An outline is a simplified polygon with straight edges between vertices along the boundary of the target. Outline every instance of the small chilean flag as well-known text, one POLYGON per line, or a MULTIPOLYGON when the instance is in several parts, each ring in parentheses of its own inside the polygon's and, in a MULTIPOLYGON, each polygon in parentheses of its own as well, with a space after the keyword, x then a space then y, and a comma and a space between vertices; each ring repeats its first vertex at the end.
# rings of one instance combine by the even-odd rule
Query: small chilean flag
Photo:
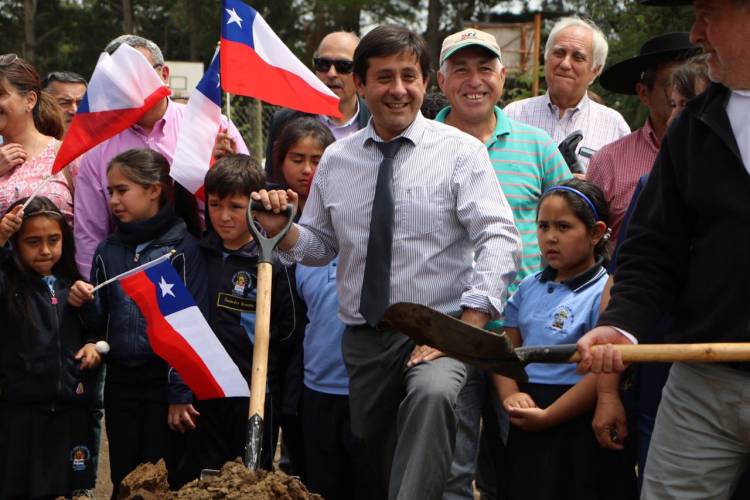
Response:
POLYGON ((211 164, 215 138, 221 127, 221 90, 219 78, 219 68, 220 60, 217 50, 208 69, 197 86, 192 92, 186 107, 184 120, 180 130, 170 172, 171 177, 192 193, 203 199, 202 188, 205 176, 211 164))
POLYGON ((338 108, 338 97, 315 76, 285 45, 256 11, 239 0, 223 0, 222 5, 221 40, 221 85, 226 92, 257 98, 269 103, 309 113, 338 117, 342 116, 338 108))
POLYGON ((145 56, 135 49, 123 43, 111 56, 106 52, 101 54, 89 83, 87 90, 53 164, 52 173, 56 173, 85 152, 136 123, 147 111, 164 98, 170 95, 170 91, 158 76, 145 56))
POLYGON ((122 288, 136 303, 147 321, 147 333, 152 350, 177 371, 199 400, 228 397, 249 397, 249 390, 247 382, 210 327, 170 262, 166 260, 158 264, 122 278, 120 282, 122 288))

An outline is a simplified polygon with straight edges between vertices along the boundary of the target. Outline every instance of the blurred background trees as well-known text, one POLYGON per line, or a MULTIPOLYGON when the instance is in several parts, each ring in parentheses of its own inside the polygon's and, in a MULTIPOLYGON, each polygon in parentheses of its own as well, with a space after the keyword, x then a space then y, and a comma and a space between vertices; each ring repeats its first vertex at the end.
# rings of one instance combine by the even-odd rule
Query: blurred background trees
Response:
MULTIPOLYGON (((659 33, 688 30, 691 22, 691 8, 646 8, 631 0, 452 0, 247 0, 266 20, 287 45, 305 62, 309 61, 320 39, 331 30, 344 29, 361 33, 380 23, 403 24, 423 33, 436 60, 442 39, 448 34, 476 22, 497 22, 509 19, 529 19, 535 12, 544 11, 542 44, 556 16, 575 13, 592 18, 606 32, 610 45, 609 62, 618 61, 636 54, 643 41, 659 33)), ((158 43, 169 60, 200 61, 208 64, 219 36, 220 0, 0 0, 0 53, 14 52, 34 62, 42 74, 52 70, 68 69, 89 76, 101 51, 108 41, 126 31, 147 37, 158 43)), ((609 94, 596 85, 592 89, 602 95, 607 104, 620 110, 633 127, 639 126, 645 117, 635 98, 609 94)), ((507 84, 505 100, 528 96, 532 74, 514 76, 507 84)))

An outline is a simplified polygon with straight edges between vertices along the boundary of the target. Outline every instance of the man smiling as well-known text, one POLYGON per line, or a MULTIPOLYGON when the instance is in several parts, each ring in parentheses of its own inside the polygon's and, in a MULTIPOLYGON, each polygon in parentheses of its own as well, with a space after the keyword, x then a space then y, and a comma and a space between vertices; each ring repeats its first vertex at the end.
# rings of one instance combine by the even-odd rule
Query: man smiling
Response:
MULTIPOLYGON (((429 58, 423 38, 405 28, 383 25, 365 35, 354 54, 354 76, 358 92, 366 101, 373 117, 366 128, 329 146, 322 158, 301 219, 279 244, 283 260, 321 266, 339 254, 338 278, 339 316, 347 326, 343 339, 343 356, 348 369, 352 433, 364 440, 383 489, 374 496, 395 499, 440 499, 443 495, 456 441, 456 399, 466 379, 466 365, 426 346, 418 346, 382 320, 387 305, 404 301, 424 304, 479 327, 500 314, 517 266, 520 246, 510 210, 495 177, 484 144, 461 131, 424 118, 419 111, 428 82, 429 58)), ((268 208, 281 209, 298 198, 291 190, 253 193, 268 208)), ((280 229, 285 217, 261 212, 256 217, 272 235, 280 229)))
MULTIPOLYGON (((535 213, 538 199, 546 189, 571 177, 568 167, 550 136, 543 130, 509 119, 497 105, 503 91, 506 70, 501 61, 501 50, 492 34, 474 29, 467 29, 447 37, 442 44, 437 80, 450 105, 439 112, 435 119, 458 128, 483 142, 487 150, 497 178, 512 210, 516 226, 521 236, 523 251, 520 268, 510 289, 511 294, 523 278, 541 269, 541 258, 536 236, 535 213)), ((466 385, 460 394, 457 409, 459 417, 459 434, 447 494, 444 498, 471 497, 479 432, 479 421, 484 404, 487 386, 484 373, 470 367, 466 385)), ((489 418, 500 419, 496 414, 489 418)))

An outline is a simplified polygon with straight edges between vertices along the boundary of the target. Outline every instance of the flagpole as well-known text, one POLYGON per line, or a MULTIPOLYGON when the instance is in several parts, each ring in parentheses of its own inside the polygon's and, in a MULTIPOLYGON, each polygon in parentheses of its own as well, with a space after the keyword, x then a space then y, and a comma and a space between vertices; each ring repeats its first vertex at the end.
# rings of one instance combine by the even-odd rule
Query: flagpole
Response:
POLYGON ((25 210, 30 203, 39 193, 49 182, 52 178, 52 174, 47 174, 43 179, 41 183, 36 187, 28 198, 22 206, 22 210, 25 210))
POLYGON ((152 261, 148 262, 130 270, 124 272, 105 281, 94 287, 91 291, 92 294, 99 289, 118 280, 133 274, 137 273, 154 266, 159 263, 172 257, 176 254, 176 250, 172 249, 171 251, 152 261))
POLYGON ((231 120, 231 94, 227 92, 226 95, 226 112, 227 118, 230 122, 231 120))

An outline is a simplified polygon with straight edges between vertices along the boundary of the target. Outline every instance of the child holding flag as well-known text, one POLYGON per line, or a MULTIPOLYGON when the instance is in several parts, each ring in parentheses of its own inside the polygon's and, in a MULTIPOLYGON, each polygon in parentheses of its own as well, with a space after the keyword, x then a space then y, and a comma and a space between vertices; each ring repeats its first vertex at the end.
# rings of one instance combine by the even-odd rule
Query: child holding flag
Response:
POLYGON ((17 200, 0 222, 0 322, 3 326, 0 342, 0 498, 51 498, 71 495, 75 490, 92 488, 94 484, 94 467, 91 460, 93 435, 89 424, 88 409, 94 394, 95 375, 91 372, 102 361, 94 346, 96 330, 83 318, 90 308, 78 308, 68 301, 69 287, 79 276, 75 263, 72 232, 61 211, 47 198, 40 196, 32 200, 24 210, 21 206, 25 199, 17 200))
MULTIPOLYGON (((109 343, 104 400, 107 436, 109 440, 111 473, 115 498, 122 479, 140 463, 166 459, 172 485, 177 486, 176 463, 182 451, 182 437, 174 431, 198 416, 190 406, 192 395, 174 370, 152 351, 146 331, 146 321, 136 304, 123 290, 119 282, 113 282, 97 292, 97 302, 107 319, 107 339, 109 343)), ((175 211, 174 186, 169 174, 169 164, 161 154, 149 149, 132 149, 118 155, 108 164, 107 173, 110 209, 115 218, 116 231, 99 244, 92 263, 92 282, 100 283, 154 260, 173 250, 172 264, 199 306, 205 310, 206 273, 196 239, 189 234, 186 223, 175 211)), ((82 300, 91 299, 91 285, 82 283, 76 290, 82 300)), ((195 210, 186 210, 186 217, 195 217, 195 210)))

